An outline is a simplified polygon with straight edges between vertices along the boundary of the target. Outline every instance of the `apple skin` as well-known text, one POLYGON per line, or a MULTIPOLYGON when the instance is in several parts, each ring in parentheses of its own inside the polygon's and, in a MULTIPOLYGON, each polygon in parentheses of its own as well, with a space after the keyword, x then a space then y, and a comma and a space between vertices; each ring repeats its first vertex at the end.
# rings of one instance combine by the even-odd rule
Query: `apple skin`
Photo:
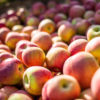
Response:
POLYGON ((9 96, 8 100, 34 100, 29 94, 25 92, 24 94, 24 91, 20 91, 22 92, 17 92, 13 93, 9 96))
POLYGON ((39 32, 39 33, 32 37, 31 42, 37 44, 42 50, 47 51, 51 48, 52 44, 52 40, 50 34, 49 34, 45 32, 39 32))
POLYGON ((80 98, 87 100, 94 100, 94 98, 92 92, 90 88, 83 90, 80 95, 80 98))
POLYGON ((33 16, 29 17, 27 17, 26 24, 27 26, 31 26, 36 27, 39 25, 39 19, 37 17, 33 16))
POLYGON ((32 11, 34 15, 38 16, 43 13, 44 13, 44 12, 46 9, 45 5, 41 2, 38 2, 34 3, 32 7, 32 11))
POLYGON ((95 11, 100 10, 100 3, 99 1, 96 5, 95 10, 97 10, 95 11))
POLYGON ((6 45, 2 44, 0 44, 0 49, 4 50, 8 52, 11 52, 10 48, 6 45))
POLYGON ((62 13, 67 14, 68 14, 70 7, 70 5, 68 4, 58 4, 57 6, 57 10, 62 13))
POLYGON ((19 60, 20 59, 22 62, 22 55, 23 51, 27 49, 29 47, 38 47, 35 43, 31 43, 31 42, 26 40, 22 40, 20 41, 16 44, 15 53, 15 54, 19 60))
POLYGON ((20 22, 17 16, 13 16, 8 19, 7 18, 6 26, 10 28, 11 28, 15 25, 20 24, 20 22))
POLYGON ((82 17, 83 16, 85 12, 85 8, 83 6, 79 5, 75 5, 71 7, 69 11, 69 15, 72 19, 78 17, 82 17))
POLYGON ((62 13, 59 13, 55 15, 54 19, 55 23, 57 23, 63 20, 67 20, 67 16, 66 15, 62 13))
POLYGON ((31 34, 31 39, 33 37, 40 32, 38 29, 36 29, 32 31, 31 34))
POLYGON ((61 25, 58 29, 58 36, 61 37, 62 40, 66 42, 69 42, 74 35, 76 34, 76 30, 74 26, 69 22, 68 22, 65 24, 61 25))
MULTIPOLYGON (((0 89, 0 94, 1 92, 5 94, 7 98, 7 100, 9 96, 13 93, 19 90, 15 87, 13 86, 5 86, 0 89)), ((0 100, 1 100, 1 99, 0 98, 0 100)))
POLYGON ((76 54, 77 53, 82 52, 80 51, 85 51, 85 48, 88 42, 87 40, 83 39, 78 39, 69 44, 68 48, 68 52, 69 52, 71 56, 76 54))
POLYGON ((17 42, 21 40, 29 40, 30 38, 28 34, 24 34, 24 33, 19 34, 18 32, 9 32, 6 37, 5 42, 5 43, 9 48, 13 50, 14 49, 15 49, 17 42))
POLYGON ((88 41, 89 41, 94 38, 97 37, 99 37, 100 35, 100 25, 93 25, 88 29, 87 33, 87 37, 88 41))
POLYGON ((57 42, 53 44, 52 47, 53 48, 61 47, 66 49, 67 50, 68 49, 68 45, 66 43, 62 42, 57 42))
POLYGON ((54 71, 60 71, 61 72, 63 68, 63 65, 66 59, 68 59, 69 55, 70 55, 66 49, 59 47, 55 48, 51 48, 47 53, 46 58, 47 69, 48 68, 54 71), (63 59, 60 59, 61 58, 63 59))
POLYGON ((31 35, 32 31, 35 30, 35 27, 29 26, 25 26, 22 30, 22 32, 27 34, 30 35, 31 35))
POLYGON ((1 57, 2 61, 0 62, 0 66, 2 66, 0 70, 0 83, 4 85, 13 85, 17 84, 21 81, 24 70, 24 65, 19 61, 21 60, 17 60, 19 59, 12 57, 14 58, 9 57, 11 58, 8 57, 8 60, 6 56, 4 59, 1 55, 0 59, 1 57))
POLYGON ((74 6, 75 5, 80 5, 80 2, 75 0, 72 0, 70 3, 70 7, 74 6))
POLYGON ((90 19, 88 18, 94 17, 95 13, 94 11, 90 10, 89 10, 85 12, 84 17, 86 19, 90 19))
POLYGON ((100 18, 99 20, 100 16, 100 10, 97 10, 95 14, 94 19, 96 24, 100 24, 100 18))
POLYGON ((69 23, 69 21, 63 20, 62 20, 57 23, 57 27, 58 29, 61 25, 69 23))
POLYGON ((46 11, 42 16, 44 16, 44 18, 54 19, 54 17, 58 12, 56 8, 51 8, 47 10, 46 11))
POLYGON ((0 92, 0 100, 8 100, 7 97, 8 96, 4 93, 0 92))
POLYGON ((73 18, 72 23, 74 25, 75 25, 83 19, 80 17, 75 17, 77 18, 73 18))
POLYGON ((91 25, 89 21, 84 19, 85 20, 82 20, 75 25, 77 26, 75 26, 78 34, 85 35, 87 31, 90 26, 91 25))
POLYGON ((95 10, 96 2, 95 0, 85 0, 84 2, 84 6, 86 10, 95 10))
POLYGON ((0 29, 0 39, 4 44, 5 39, 7 35, 10 31, 9 28, 5 27, 1 28, 0 29))
POLYGON ((85 51, 91 53, 96 59, 100 64, 100 52, 99 54, 100 50, 100 37, 95 37, 95 38, 89 41, 86 46, 85 51))
POLYGON ((83 39, 87 40, 87 37, 85 36, 80 35, 77 35, 73 36, 70 42, 70 43, 78 39, 83 39))
POLYGON ((92 79, 91 86, 91 90, 95 100, 100 100, 100 91, 99 93, 100 87, 100 83, 99 85, 100 79, 100 68, 99 68, 94 75, 92 79))
POLYGON ((54 43, 58 42, 62 42, 64 41, 60 38, 62 37, 56 36, 52 37, 53 44, 54 43))
POLYGON ((47 82, 45 81, 49 81, 48 80, 53 77, 52 76, 51 72, 47 69, 41 66, 33 66, 31 67, 25 70, 27 71, 24 72, 23 79, 23 84, 26 91, 33 95, 40 95, 42 90, 43 85, 47 82))
POLYGON ((15 25, 12 27, 12 31, 17 32, 21 32, 23 28, 23 26, 21 25, 15 25))
POLYGON ((24 64, 28 67, 33 66, 40 66, 44 64, 45 58, 45 54, 43 50, 41 48, 37 47, 31 47, 27 48, 27 49, 23 51, 22 56, 22 60, 24 64))
POLYGON ((79 96, 80 94, 81 89, 80 88, 79 84, 75 78, 71 76, 65 75, 58 75, 60 76, 56 76, 48 81, 47 81, 43 87, 42 92, 42 100, 73 100, 79 96))
POLYGON ((43 31, 49 33, 50 34, 54 32, 55 32, 56 26, 54 22, 52 20, 48 19, 45 19, 41 21, 38 27, 39 31, 43 31))
POLYGON ((68 58, 65 62, 63 68, 63 74, 68 75, 70 75, 76 78, 79 83, 81 87, 81 88, 85 89, 90 87, 91 81, 92 78, 94 74, 99 67, 99 65, 95 58, 94 59, 94 55, 93 57, 90 53, 84 52, 80 52, 68 58), (88 76, 88 80, 87 78, 88 76))

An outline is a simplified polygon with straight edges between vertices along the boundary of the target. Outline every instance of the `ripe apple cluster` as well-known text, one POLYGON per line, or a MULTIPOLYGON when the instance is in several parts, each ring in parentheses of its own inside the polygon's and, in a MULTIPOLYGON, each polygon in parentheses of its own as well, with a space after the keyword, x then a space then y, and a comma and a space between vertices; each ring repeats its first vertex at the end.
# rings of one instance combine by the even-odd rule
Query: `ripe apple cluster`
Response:
POLYGON ((70 0, 63 3, 58 3, 53 0, 49 0, 46 5, 42 2, 38 1, 33 3, 30 7, 30 9, 24 7, 20 7, 17 9, 10 9, 0 15, 0 100, 100 100, 100 2, 93 0, 70 0))

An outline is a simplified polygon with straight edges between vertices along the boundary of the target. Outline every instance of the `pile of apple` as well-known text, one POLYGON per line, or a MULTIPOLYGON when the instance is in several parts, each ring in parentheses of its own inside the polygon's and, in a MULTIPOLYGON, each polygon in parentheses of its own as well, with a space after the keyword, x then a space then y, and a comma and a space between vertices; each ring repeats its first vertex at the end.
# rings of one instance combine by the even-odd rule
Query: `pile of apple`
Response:
POLYGON ((16 10, 10 9, 6 12, 0 16, 0 100, 100 100, 100 41, 100 3, 93 0, 81 0, 81 2, 76 0, 72 0, 68 3, 57 3, 54 1, 49 1, 46 5, 41 2, 36 2, 32 5, 31 9, 27 9, 22 7, 16 10))

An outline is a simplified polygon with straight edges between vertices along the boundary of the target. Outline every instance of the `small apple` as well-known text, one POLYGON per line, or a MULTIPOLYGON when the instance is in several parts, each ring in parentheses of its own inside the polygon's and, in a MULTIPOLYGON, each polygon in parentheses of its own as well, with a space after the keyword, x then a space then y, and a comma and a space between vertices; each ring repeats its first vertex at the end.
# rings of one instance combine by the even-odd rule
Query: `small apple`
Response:
POLYGON ((41 21, 38 27, 39 31, 43 31, 49 33, 50 34, 54 32, 55 32, 56 26, 54 22, 50 19, 45 19, 41 21))

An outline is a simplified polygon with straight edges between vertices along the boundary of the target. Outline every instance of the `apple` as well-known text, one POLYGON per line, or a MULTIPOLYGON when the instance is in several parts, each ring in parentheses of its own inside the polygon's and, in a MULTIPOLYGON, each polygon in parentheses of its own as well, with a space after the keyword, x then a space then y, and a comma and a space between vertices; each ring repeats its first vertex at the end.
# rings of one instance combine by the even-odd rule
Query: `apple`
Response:
POLYGON ((6 45, 2 44, 0 44, 0 51, 1 49, 6 51, 8 52, 11 52, 10 48, 6 45))
POLYGON ((29 17, 27 17, 26 24, 27 26, 31 26, 36 27, 39 25, 39 19, 37 17, 33 16, 29 17))
POLYGON ((100 3, 99 1, 96 5, 95 10, 97 10, 95 11, 100 10, 100 3))
POLYGON ((6 27, 2 27, 4 28, 0 28, 0 39, 4 44, 5 39, 7 35, 10 31, 10 29, 6 27))
MULTIPOLYGON (((0 89, 0 93, 4 93, 6 96, 8 100, 8 98, 12 93, 13 93, 19 90, 15 87, 13 86, 5 86, 0 89)), ((0 100, 1 100, 1 99, 0 98, 0 100)))
POLYGON ((82 20, 75 25, 77 26, 75 26, 78 34, 80 34, 85 35, 85 34, 90 26, 91 25, 89 21, 84 19, 82 20))
POLYGON ((74 25, 75 25, 83 19, 80 17, 75 17, 77 18, 73 18, 72 23, 74 25))
POLYGON ((37 29, 36 29, 32 31, 31 34, 31 38, 35 36, 37 34, 41 32, 37 29))
POLYGON ((95 19, 96 18, 92 17, 88 19, 88 20, 91 25, 96 24, 95 19))
POLYGON ((22 60, 24 64, 28 67, 33 66, 40 66, 44 64, 45 58, 45 54, 43 50, 41 48, 37 47, 28 47, 27 49, 23 51, 22 56, 22 60))
POLYGON ((23 26, 21 25, 15 25, 12 27, 12 31, 17 32, 22 32, 23 26))
POLYGON ((45 19, 41 21, 38 27, 39 31, 43 31, 49 33, 50 34, 54 32, 55 32, 56 26, 54 22, 50 19, 45 19))
POLYGON ((100 83, 99 85, 100 79, 100 68, 99 68, 94 75, 92 79, 91 85, 91 89, 93 96, 95 100, 99 100, 100 98, 100 91, 99 93, 100 87, 100 83))
POLYGON ((27 34, 31 35, 32 31, 35 30, 35 27, 31 26, 25 26, 22 30, 22 32, 27 34))
POLYGON ((70 0, 70 1, 69 5, 70 4, 69 6, 71 7, 75 5, 80 5, 80 2, 75 0, 71 0, 73 1, 70 0))
POLYGON ((6 26, 10 28, 11 28, 15 25, 21 24, 20 23, 20 22, 17 16, 14 16, 10 17, 8 20, 7 18, 6 26))
POLYGON ((29 94, 25 92, 26 93, 20 92, 16 92, 12 94, 11 94, 8 99, 9 100, 34 100, 29 94))
POLYGON ((24 34, 24 33, 19 34, 18 32, 9 32, 6 37, 5 42, 7 46, 11 49, 15 49, 16 45, 17 42, 21 40, 29 40, 30 38, 28 34, 24 34))
POLYGON ((47 52, 46 56, 46 60, 47 68, 48 68, 54 71, 60 71, 61 72, 63 68, 63 65, 66 59, 68 59, 69 55, 68 51, 65 49, 61 47, 55 47, 57 48, 52 48, 47 52), (60 60, 60 58, 61 58, 61 59, 60 60))
POLYGON ((34 3, 32 6, 32 11, 34 15, 38 16, 43 13, 44 13, 44 12, 46 9, 45 5, 41 2, 37 1, 39 2, 34 3))
POLYGON ((74 26, 69 22, 68 22, 65 24, 61 25, 58 29, 58 36, 61 37, 62 40, 66 42, 69 42, 74 35, 76 34, 76 30, 74 26))
POLYGON ((47 51, 49 50, 52 45, 52 41, 51 37, 48 33, 44 32, 39 32, 39 33, 32 37, 31 42, 37 44, 42 50, 47 51))
POLYGON ((87 100, 94 100, 94 98, 92 92, 90 88, 83 90, 80 95, 80 98, 87 100))
POLYGON ((90 53, 84 52, 80 52, 68 58, 65 62, 63 68, 63 74, 68 75, 70 75, 76 78, 80 85, 82 89, 85 89, 90 87, 91 81, 94 74, 99 67, 99 65, 95 58, 94 59, 94 55, 93 57, 90 53))
POLYGON ((70 6, 69 4, 58 4, 57 8, 59 12, 66 14, 68 14, 70 6))
POLYGON ((56 76, 48 81, 47 81, 43 87, 42 92, 42 100, 73 100, 78 97, 79 97, 81 89, 80 88, 79 84, 75 78, 71 76, 65 75, 58 75, 60 76, 56 76))
POLYGON ((84 2, 84 6, 86 10, 95 10, 96 2, 95 0, 85 0, 84 2))
POLYGON ((87 40, 87 37, 82 35, 76 35, 74 36, 73 36, 70 42, 70 43, 78 39, 83 39, 87 40))
POLYGON ((36 47, 38 46, 34 43, 30 43, 32 42, 26 40, 22 40, 20 41, 16 44, 15 53, 16 57, 22 61, 22 54, 24 50, 25 50, 29 47, 36 47))
POLYGON ((47 10, 46 11, 42 16, 44 15, 44 19, 45 18, 53 19, 54 17, 58 12, 56 8, 51 8, 47 10))
POLYGON ((1 92, 0 93, 0 100, 7 100, 7 95, 1 92))
POLYGON ((87 33, 87 37, 88 41, 89 41, 94 38, 97 37, 99 37, 100 35, 100 25, 93 25, 88 29, 87 33))
POLYGON ((66 43, 62 42, 57 42, 53 44, 52 47, 53 48, 61 47, 67 49, 68 49, 68 45, 66 43))
POLYGON ((21 61, 16 58, 7 56, 3 54, 0 54, 0 58, 2 59, 0 63, 0 66, 2 66, 0 69, 0 83, 4 85, 14 85, 20 83, 21 79, 22 81, 22 77, 24 70, 24 65, 20 62, 21 61))
POLYGON ((90 10, 89 10, 85 12, 84 17, 86 19, 90 19, 88 18, 94 17, 95 13, 94 11, 90 10))
POLYGON ((96 59, 100 64, 100 52, 99 54, 100 50, 100 37, 95 37, 95 38, 89 41, 86 46, 85 51, 91 53, 96 59))
POLYGON ((66 15, 62 13, 59 13, 55 15, 54 19, 55 23, 57 23, 63 20, 67 20, 67 16, 66 15))
POLYGON ((59 42, 63 42, 61 38, 62 37, 56 36, 54 37, 52 37, 53 44, 54 43, 59 42))
POLYGON ((83 16, 85 12, 85 8, 81 5, 75 5, 71 7, 69 11, 69 15, 71 18, 82 17, 83 16))
POLYGON ((100 18, 99 20, 100 14, 100 10, 97 10, 95 14, 94 19, 96 24, 100 24, 100 18))
POLYGON ((47 69, 41 66, 33 66, 31 67, 25 70, 27 71, 24 72, 23 79, 23 84, 26 91, 33 95, 40 95, 42 90, 43 85, 47 82, 45 81, 49 81, 48 80, 53 77, 52 76, 51 72, 47 69))
POLYGON ((63 20, 62 20, 57 23, 57 27, 58 29, 61 25, 69 23, 69 21, 63 20))
POLYGON ((69 44, 68 48, 68 52, 69 52, 71 56, 76 54, 77 53, 82 52, 80 51, 85 51, 85 48, 88 42, 87 40, 83 39, 78 39, 69 44))

